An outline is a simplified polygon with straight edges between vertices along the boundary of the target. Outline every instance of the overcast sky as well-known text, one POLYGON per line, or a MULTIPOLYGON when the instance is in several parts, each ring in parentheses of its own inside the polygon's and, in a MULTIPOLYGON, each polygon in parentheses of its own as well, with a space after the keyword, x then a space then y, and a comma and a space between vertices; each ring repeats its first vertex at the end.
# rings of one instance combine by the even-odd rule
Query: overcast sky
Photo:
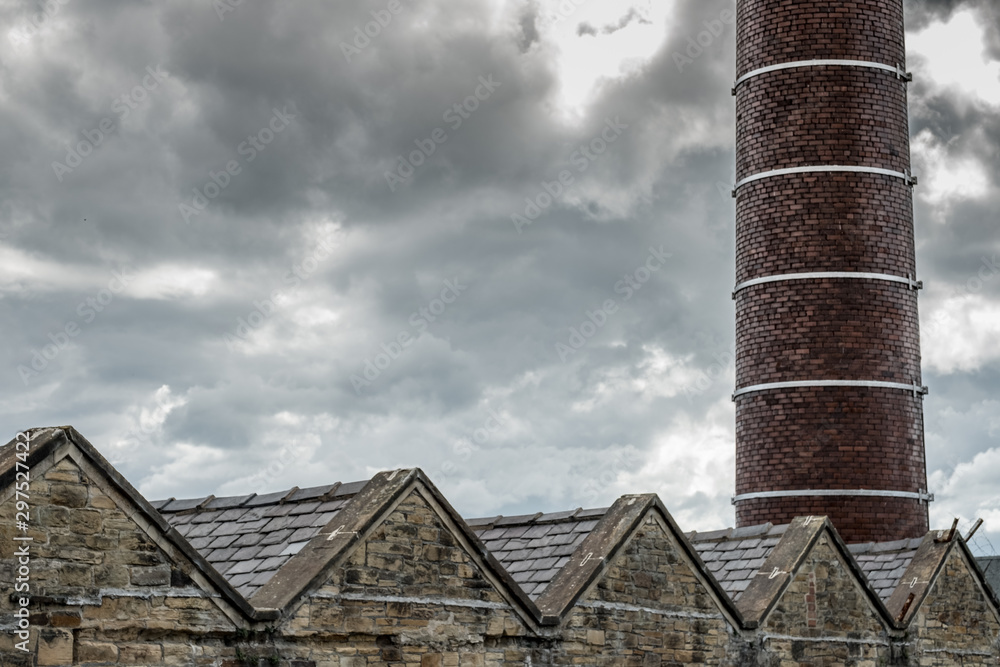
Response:
MULTIPOLYGON (((684 529, 709 530, 733 524, 734 448, 733 363, 734 204, 728 193, 734 173, 734 26, 721 20, 733 0, 368 0, 353 2, 53 0, 41 15, 41 3, 0 0, 0 156, 0 312, 4 334, 0 424, 9 436, 26 427, 73 424, 148 498, 233 494, 368 478, 378 470, 419 465, 466 517, 607 505, 622 493, 657 492, 684 529), (703 30, 704 48, 688 50, 703 30)), ((1000 35, 994 2, 907 2, 911 122, 921 300, 926 429, 933 526, 986 518, 985 538, 1000 546, 1000 277, 997 211, 1000 207, 1000 35)))

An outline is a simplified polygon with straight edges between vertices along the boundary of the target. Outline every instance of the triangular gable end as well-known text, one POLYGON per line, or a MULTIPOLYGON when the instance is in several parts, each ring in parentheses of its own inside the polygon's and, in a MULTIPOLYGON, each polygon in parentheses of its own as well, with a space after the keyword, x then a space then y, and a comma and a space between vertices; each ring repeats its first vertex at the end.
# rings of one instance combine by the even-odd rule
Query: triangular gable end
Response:
POLYGON ((1000 606, 967 546, 959 535, 949 541, 944 536, 948 531, 933 531, 924 538, 910 566, 887 605, 891 613, 906 625, 908 635, 913 645, 910 651, 918 656, 924 653, 947 654, 962 660, 988 659, 987 664, 1000 664, 1000 647, 996 641, 1000 630, 1000 606))
MULTIPOLYGON (((331 610, 331 601, 344 607, 362 604, 401 605, 436 605, 439 610, 450 606, 506 612, 529 628, 537 625, 538 609, 487 550, 463 520, 419 469, 380 472, 297 554, 250 599, 256 607, 280 610, 293 628, 305 631, 310 627, 336 628, 340 611, 331 610)), ((344 631, 367 632, 364 622, 355 621, 344 631)))
MULTIPOLYGON (((120 475, 73 429, 47 429, 28 432, 3 448, 0 501, 3 534, 0 558, 20 563, 25 556, 31 567, 25 591, 37 632, 27 633, 39 664, 62 663, 73 651, 104 660, 118 651, 111 643, 97 641, 138 623, 174 635, 187 633, 230 632, 246 623, 244 612, 234 601, 235 591, 223 592, 190 556, 190 545, 164 528, 164 522, 131 487, 122 488, 120 475), (75 648, 73 627, 89 633, 75 648), (30 510, 26 513, 17 511, 18 500, 27 500, 30 510)), ((153 660, 171 650, 188 651, 187 642, 129 646, 131 653, 121 658, 153 660)), ((5 614, 17 613, 17 597, 3 600, 5 614)), ((17 648, 5 643, 3 650, 17 648)))
POLYGON ((707 569, 664 505, 655 494, 621 496, 609 509, 537 601, 544 623, 551 626, 563 623, 576 608, 646 608, 688 613, 707 618, 720 618, 733 628, 741 625, 740 614, 724 591, 707 569), (608 576, 628 578, 631 582, 621 582, 620 587, 629 588, 631 592, 617 601, 611 595, 594 593, 608 576))
POLYGON ((739 600, 738 605, 749 627, 755 627, 768 644, 763 650, 786 655, 808 662, 813 653, 824 655, 835 650, 855 658, 876 659, 889 654, 891 649, 887 633, 896 627, 878 596, 871 587, 833 526, 826 517, 798 517, 792 522, 779 543, 739 600))

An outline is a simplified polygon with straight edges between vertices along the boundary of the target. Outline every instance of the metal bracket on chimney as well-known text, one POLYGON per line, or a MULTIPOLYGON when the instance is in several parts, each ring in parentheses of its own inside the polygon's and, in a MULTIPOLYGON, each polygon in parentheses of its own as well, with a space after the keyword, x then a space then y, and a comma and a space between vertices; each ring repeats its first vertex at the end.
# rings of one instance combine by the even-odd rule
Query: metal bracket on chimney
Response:
POLYGON ((933 494, 921 489, 917 492, 858 489, 809 489, 805 490, 786 490, 749 493, 735 495, 730 499, 733 505, 743 501, 759 499, 793 497, 826 496, 881 497, 886 497, 912 499, 925 503, 933 502, 935 499, 933 494))
POLYGON ((803 272, 801 273, 783 274, 756 278, 742 282, 735 287, 732 296, 734 301, 740 291, 752 286, 774 282, 800 280, 829 279, 850 279, 877 280, 905 284, 913 290, 923 289, 923 282, 915 280, 909 273, 905 278, 888 274, 860 272, 803 272))
POLYGON ((905 82, 912 81, 912 74, 906 72, 900 63, 893 66, 869 61, 830 59, 797 61, 782 63, 755 69, 739 77, 732 88, 732 94, 735 95, 738 87, 745 81, 765 73, 787 69, 822 66, 836 66, 857 67, 882 70, 889 72, 905 82))
POLYGON ((732 396, 733 402, 740 396, 748 393, 778 389, 832 387, 849 387, 897 389, 913 393, 914 397, 923 397, 929 393, 929 388, 916 383, 908 384, 880 381, 858 380, 808 380, 804 381, 793 381, 768 383, 749 386, 737 389, 732 396))
POLYGON ((909 185, 916 185, 918 181, 917 177, 912 175, 908 170, 904 172, 875 167, 835 165, 818 165, 777 169, 758 173, 744 178, 736 183, 734 193, 742 186, 752 182, 776 176, 795 174, 818 173, 859 173, 883 175, 902 179, 909 185))

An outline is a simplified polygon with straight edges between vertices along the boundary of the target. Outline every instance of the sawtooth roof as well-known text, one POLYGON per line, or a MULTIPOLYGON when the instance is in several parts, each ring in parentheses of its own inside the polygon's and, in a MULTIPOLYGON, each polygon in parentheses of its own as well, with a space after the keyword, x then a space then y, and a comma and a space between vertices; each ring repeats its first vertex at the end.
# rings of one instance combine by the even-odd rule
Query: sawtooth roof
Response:
POLYGON ((788 525, 775 526, 768 523, 759 525, 739 528, 728 528, 721 530, 700 533, 694 532, 686 534, 709 572, 713 575, 734 602, 738 600, 754 578, 761 572, 766 560, 780 540, 788 525))
POLYGON ((577 548, 597 525, 606 512, 607 508, 586 510, 580 508, 563 512, 506 517, 500 516, 468 520, 469 525, 486 547, 511 575, 529 597, 537 599, 562 568, 566 565, 577 548))
POLYGON ((217 498, 213 496, 179 500, 172 498, 151 503, 161 514, 238 591, 248 599, 313 538, 368 481, 337 483, 325 486, 289 490, 261 495, 255 494, 217 498))
POLYGON ((910 565, 923 539, 923 538, 912 539, 881 543, 869 543, 848 545, 848 548, 865 574, 870 585, 884 602, 891 597, 910 565))
MULTIPOLYGON (((274 620, 331 567, 339 567, 366 533, 411 489, 426 495, 440 509, 442 519, 521 616, 545 626, 558 624, 646 520, 657 515, 695 567, 702 572, 710 592, 734 623, 755 628, 779 597, 795 569, 825 530, 888 624, 901 628, 912 618, 951 549, 960 548, 987 592, 994 610, 1000 605, 987 581, 996 563, 983 559, 977 564, 960 536, 953 540, 954 531, 933 531, 921 539, 845 546, 827 518, 801 516, 787 526, 764 525, 717 531, 682 533, 660 500, 653 494, 621 496, 611 508, 464 520, 419 469, 384 471, 369 480, 256 495, 147 501, 72 427, 32 430, 32 449, 26 465, 36 466, 47 457, 76 456, 86 460, 135 507, 131 511, 146 517, 238 611, 255 620, 274 620), (762 576, 773 568, 776 576, 762 576)), ((12 444, 0 449, 0 488, 14 483, 16 458, 12 444)))

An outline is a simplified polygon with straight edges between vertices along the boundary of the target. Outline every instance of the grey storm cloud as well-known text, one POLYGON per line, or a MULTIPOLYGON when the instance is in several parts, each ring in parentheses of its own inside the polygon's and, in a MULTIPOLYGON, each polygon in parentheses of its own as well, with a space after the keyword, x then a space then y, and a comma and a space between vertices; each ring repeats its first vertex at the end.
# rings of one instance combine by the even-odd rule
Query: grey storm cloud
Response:
POLYGON ((647 19, 633 6, 618 22, 598 28, 586 22, 579 24, 577 30, 577 35, 581 36, 585 35, 589 35, 593 36, 599 34, 605 35, 612 34, 621 30, 634 22, 649 24, 651 22, 647 19))
MULTIPOLYGON (((681 72, 673 56, 733 2, 678 0, 661 47, 627 75, 603 79, 571 123, 554 111, 562 87, 558 49, 545 41, 546 3, 492 4, 475 0, 321 3, 244 2, 221 10, 206 2, 125 3, 66 1, 51 16, 12 0, 0 3, 0 19, 20 30, 0 44, 0 253, 0 312, 4 320, 2 422, 9 435, 24 427, 72 423, 151 497, 247 492, 276 451, 293 458, 273 487, 359 480, 381 469, 420 465, 464 514, 513 513, 607 504, 619 493, 654 491, 689 514, 731 523, 732 458, 706 462, 719 489, 682 493, 648 473, 664 441, 732 438, 733 256, 733 74, 736 35, 732 26, 681 72), (669 257, 630 295, 623 286, 661 246, 669 257), (132 277, 119 293, 107 285, 124 266, 132 277), (570 339, 589 321, 596 331, 575 348, 570 339), (465 287, 444 301, 447 280, 465 287), (521 230, 511 219, 538 212, 521 230), (614 313, 597 313, 612 299, 614 313)), ((964 285, 986 255, 1000 252, 996 231, 1000 135, 995 109, 969 106, 919 78, 911 87, 912 133, 928 132, 955 156, 972 156, 988 168, 989 195, 952 203, 947 224, 930 223, 938 211, 916 199, 921 278, 945 294, 964 285)), ((995 359, 968 371, 926 371, 929 470, 949 471, 998 444, 982 404, 1000 385, 995 359)), ((609 25, 577 18, 576 38, 593 41, 651 19, 631 6, 609 25)), ((961 3, 910 1, 906 11, 911 30, 948 18, 961 3)), ((999 307, 998 280, 977 293, 999 307)))

